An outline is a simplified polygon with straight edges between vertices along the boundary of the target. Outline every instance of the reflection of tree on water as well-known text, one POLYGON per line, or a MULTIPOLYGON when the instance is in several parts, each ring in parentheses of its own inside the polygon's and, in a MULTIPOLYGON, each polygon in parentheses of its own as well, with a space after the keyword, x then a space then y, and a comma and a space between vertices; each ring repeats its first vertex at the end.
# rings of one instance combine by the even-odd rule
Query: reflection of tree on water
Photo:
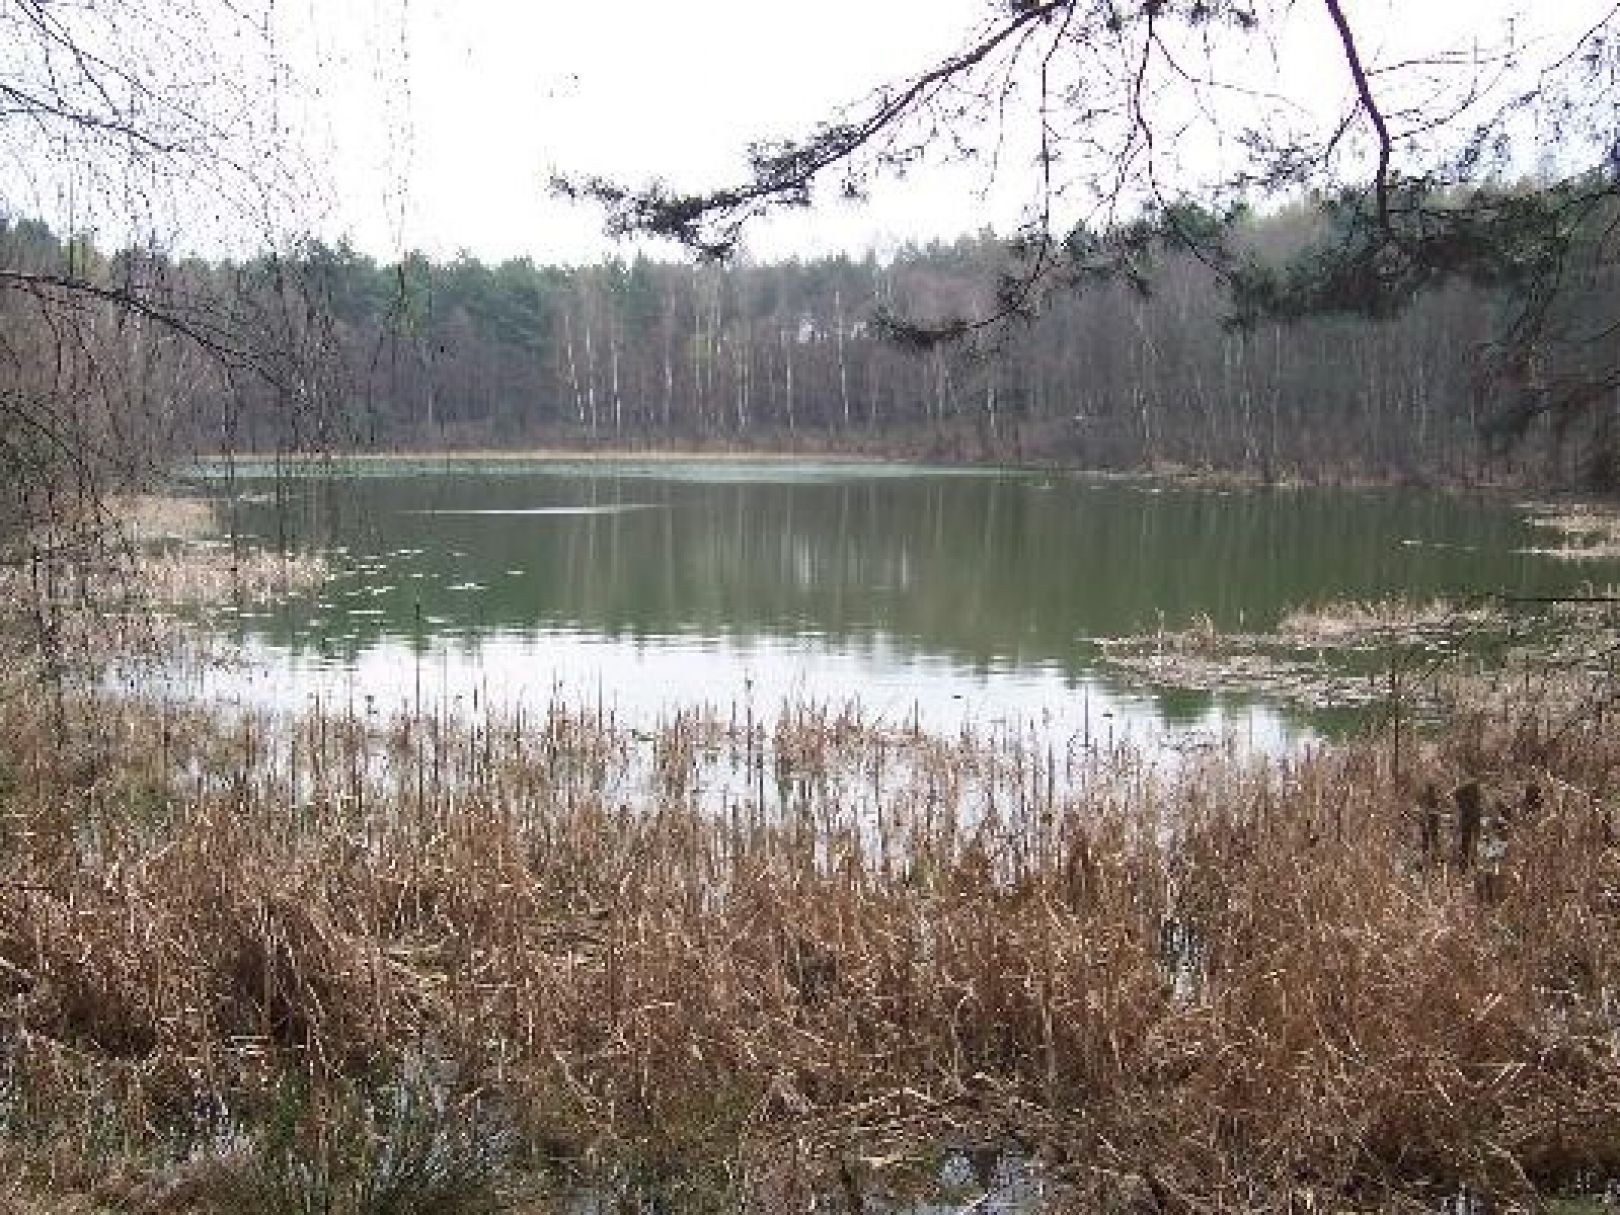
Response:
MULTIPOLYGON (((1289 606, 1333 596, 1423 595, 1574 582, 1577 574, 1512 552, 1523 543, 1519 523, 1510 513, 1447 497, 1304 490, 1229 494, 1064 480, 1051 493, 1040 480, 1015 477, 843 477, 772 484, 596 475, 372 477, 322 485, 295 502, 291 528, 310 544, 343 547, 358 574, 335 582, 320 601, 253 624, 298 646, 323 633, 337 654, 352 653, 384 636, 458 635, 471 645, 488 630, 579 629, 615 638, 788 636, 812 634, 856 651, 881 639, 904 653, 943 655, 980 670, 1044 663, 1078 674, 1090 666, 1083 640, 1177 626, 1202 613, 1224 628, 1266 628, 1289 606), (544 510, 588 506, 594 513, 500 515, 431 512, 544 510), (1411 537, 1448 545, 1442 548, 1401 544, 1411 537)), ((260 507, 242 509, 249 529, 269 527, 260 507)))

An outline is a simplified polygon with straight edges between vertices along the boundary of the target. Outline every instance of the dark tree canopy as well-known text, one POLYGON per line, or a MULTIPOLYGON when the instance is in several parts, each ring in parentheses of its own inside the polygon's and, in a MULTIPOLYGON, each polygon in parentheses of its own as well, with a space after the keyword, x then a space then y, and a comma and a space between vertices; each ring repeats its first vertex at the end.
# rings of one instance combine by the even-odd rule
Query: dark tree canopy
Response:
POLYGON ((1620 294, 1613 265, 1620 250, 1620 5, 1543 5, 1522 15, 1557 18, 1558 30, 1529 28, 1509 16, 1454 18, 1445 45, 1386 52, 1401 7, 1304 0, 996 0, 958 52, 911 77, 879 88, 800 138, 753 145, 743 180, 701 193, 657 182, 637 187, 602 179, 558 179, 558 192, 605 206, 610 232, 670 238, 710 258, 735 252, 748 226, 769 212, 836 195, 858 200, 881 178, 903 176, 928 158, 976 161, 1027 186, 1027 198, 991 308, 967 315, 882 317, 893 336, 923 346, 980 335, 1040 312, 1051 291, 1112 279, 1147 287, 1153 258, 1169 247, 1196 255, 1227 285, 1231 323, 1338 313, 1389 318, 1422 293, 1456 280, 1500 288, 1508 301, 1497 341, 1478 358, 1482 389, 1493 395, 1497 423, 1509 431, 1538 415, 1576 414, 1620 389, 1620 294), (1250 209, 1278 199, 1308 200, 1323 213, 1327 235, 1279 255, 1247 246, 1242 221, 1250 209))

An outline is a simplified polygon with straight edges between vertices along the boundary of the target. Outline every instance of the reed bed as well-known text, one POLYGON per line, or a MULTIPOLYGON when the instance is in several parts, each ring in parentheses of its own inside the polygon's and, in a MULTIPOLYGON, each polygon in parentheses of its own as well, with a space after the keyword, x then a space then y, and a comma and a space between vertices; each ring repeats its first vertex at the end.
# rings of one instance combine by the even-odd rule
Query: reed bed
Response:
POLYGON ((1482 604, 1464 605, 1442 597, 1420 602, 1397 598, 1381 600, 1339 600, 1289 610, 1278 623, 1277 633, 1292 641, 1315 645, 1361 645, 1411 641, 1435 633, 1444 635, 1503 625, 1502 613, 1482 604))
POLYGON ((311 592, 326 583, 332 572, 324 554, 282 552, 219 537, 216 507, 207 499, 143 496, 111 499, 83 517, 66 517, 38 530, 0 556, 0 699, 44 692, 59 702, 69 681, 116 681, 137 687, 156 662, 178 670, 231 661, 235 655, 219 635, 197 625, 222 608, 266 605, 311 592))
POLYGON ((1620 556, 1620 514, 1610 505, 1567 504, 1559 506, 1530 506, 1528 516, 1532 524, 1559 536, 1559 543, 1531 551, 1571 560, 1607 560, 1620 556))
POLYGON ((589 1193, 607 1210, 880 1210, 939 1185, 947 1152, 973 1163, 968 1182, 1008 1168, 1039 1181, 1044 1211, 1425 1209, 1465 1187, 1509 1209, 1620 1177, 1620 757, 1604 684, 1573 676, 1469 686, 1434 739, 1384 738, 1277 759, 1220 752, 1165 767, 1126 749, 1061 748, 1017 736, 941 736, 876 724, 853 709, 794 704, 770 715, 679 711, 649 732, 586 709, 380 716, 319 709, 279 720, 122 698, 77 698, 66 722, 20 697, 0 703, 0 1149, 24 1198, 159 1210, 557 1210, 589 1193))
POLYGON ((237 550, 226 543, 206 547, 146 555, 139 560, 133 574, 148 602, 160 605, 213 605, 234 603, 269 603, 317 589, 329 578, 329 563, 323 555, 307 553, 281 553, 260 549, 237 550))
POLYGON ((104 504, 105 513, 131 543, 138 546, 170 541, 195 541, 216 535, 220 529, 215 502, 205 498, 148 494, 108 499, 104 504))

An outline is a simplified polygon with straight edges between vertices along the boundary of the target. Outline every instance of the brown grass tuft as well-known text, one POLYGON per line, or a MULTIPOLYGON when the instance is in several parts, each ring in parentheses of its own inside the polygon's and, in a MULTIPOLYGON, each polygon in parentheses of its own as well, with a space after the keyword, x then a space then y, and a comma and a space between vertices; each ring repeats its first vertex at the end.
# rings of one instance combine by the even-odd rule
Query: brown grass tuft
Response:
POLYGON ((587 713, 369 719, 324 713, 273 721, 121 700, 83 701, 65 737, 27 701, 0 705, 0 1034, 8 1142, 77 1142, 100 1172, 175 1169, 177 1157, 219 1159, 268 1185, 291 1150, 351 1171, 331 1183, 360 1194, 390 1135, 435 1160, 434 1136, 475 1104, 519 1150, 500 1162, 466 1156, 468 1180, 509 1168, 627 1200, 799 1204, 812 1195, 900 1193, 937 1179, 941 1151, 974 1149, 1024 1160, 1078 1210, 1153 1198, 1161 1209, 1286 1209, 1424 1201, 1467 1184, 1516 1204, 1620 1169, 1620 820, 1620 748, 1592 696, 1610 689, 1569 679, 1473 690, 1438 737, 1398 752, 1377 740, 1275 761, 1218 754, 1167 770, 1123 751, 1059 753, 1001 737, 936 738, 809 705, 785 710, 774 726, 682 713, 646 737, 587 713), (427 1125, 396 1131, 385 1092, 406 1077, 427 1125))
POLYGON ((215 535, 220 530, 214 502, 203 498, 149 495, 110 499, 104 505, 107 514, 133 544, 143 546, 162 541, 195 541, 215 535))
POLYGON ((1481 606, 1465 606, 1443 598, 1419 602, 1398 598, 1382 600, 1336 601, 1289 610, 1278 623, 1277 633, 1292 641, 1320 645, 1388 644, 1392 640, 1404 640, 1430 633, 1449 633, 1486 627, 1500 622, 1500 616, 1481 606))
POLYGON ((1620 557, 1620 514, 1611 506, 1583 505, 1569 505, 1557 507, 1532 507, 1528 518, 1536 527, 1555 533, 1560 543, 1531 550, 1537 553, 1573 560, 1610 560, 1620 557))

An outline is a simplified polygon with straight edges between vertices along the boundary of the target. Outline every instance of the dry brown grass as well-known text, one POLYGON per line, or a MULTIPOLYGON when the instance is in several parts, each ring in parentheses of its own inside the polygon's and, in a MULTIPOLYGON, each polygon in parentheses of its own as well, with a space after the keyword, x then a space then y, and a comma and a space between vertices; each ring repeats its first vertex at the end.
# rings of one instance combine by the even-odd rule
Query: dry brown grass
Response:
POLYGON ((1315 645, 1349 645, 1386 644, 1392 640, 1403 640, 1435 632, 1445 633, 1482 628, 1500 622, 1501 616, 1480 605, 1464 605, 1442 598, 1419 602, 1398 598, 1379 600, 1340 600, 1289 610, 1278 623, 1277 632, 1287 640, 1315 645))
POLYGON ((17 694, 42 677, 59 681, 67 672, 100 670, 153 656, 201 661, 219 659, 225 648, 217 637, 195 627, 195 616, 226 605, 272 603, 313 590, 329 578, 328 560, 319 554, 279 553, 214 538, 216 519, 212 505, 205 500, 154 496, 113 500, 102 505, 111 521, 63 519, 40 531, 7 560, 0 560, 0 698, 17 694))
POLYGON ((163 605, 211 605, 234 602, 266 603, 312 590, 325 582, 330 573, 326 559, 318 554, 282 554, 260 549, 234 550, 228 544, 200 548, 192 545, 182 550, 146 555, 138 559, 131 576, 151 603, 163 605))
POLYGON ((768 447, 731 447, 720 445, 687 449, 622 447, 610 448, 589 445, 522 448, 429 448, 379 452, 317 453, 292 453, 279 456, 280 465, 291 468, 337 468, 405 462, 484 463, 517 463, 540 462, 600 464, 626 463, 649 464, 708 463, 788 464, 805 461, 807 450, 829 463, 867 465, 882 462, 889 457, 865 452, 823 448, 811 442, 801 448, 777 451, 768 447))
POLYGON ((1422 750, 1369 743, 1277 762, 1220 757, 1162 771, 1125 752, 1061 754, 1003 739, 931 737, 812 707, 786 712, 777 726, 680 714, 650 737, 565 710, 471 722, 313 715, 278 723, 121 701, 86 702, 65 739, 26 701, 0 706, 0 1062, 8 1136, 85 1162, 40 1181, 70 1191, 122 1175, 161 1179, 187 1159, 223 1162, 205 1200, 266 1182, 281 1133, 318 1159, 380 1168, 333 1129, 359 1124, 355 1144, 380 1139, 377 1101, 344 1102, 381 1076, 429 1075, 432 1127, 467 1124, 472 1103, 526 1148, 509 1165, 698 1209, 801 1210, 810 1197, 906 1189, 943 1145, 985 1145, 1035 1160, 1073 1209, 1276 1210, 1431 1202, 1465 1181, 1512 1203, 1620 1170, 1620 830, 1615 807, 1620 745, 1584 686, 1566 682, 1480 695, 1422 750), (1488 811, 1475 858, 1458 859, 1451 788, 1472 781, 1483 786, 1488 811), (1443 793, 1427 834, 1426 786, 1443 793))
POLYGON ((1535 526, 1555 533, 1561 539, 1558 544, 1532 550, 1539 553, 1572 560, 1595 560, 1620 558, 1620 513, 1611 506, 1585 505, 1531 507, 1529 517, 1535 526))
POLYGON ((235 601, 268 602, 315 588, 328 578, 326 559, 308 553, 278 553, 255 547, 241 547, 218 540, 219 522, 214 503, 207 499, 152 495, 112 500, 106 508, 134 552, 110 552, 87 572, 89 584, 80 594, 103 603, 109 596, 139 599, 155 605, 211 605, 235 601))
POLYGON ((207 499, 157 495, 143 495, 109 500, 104 505, 107 515, 123 530, 130 541, 139 546, 161 541, 192 541, 212 536, 218 532, 218 520, 214 503, 207 499))

